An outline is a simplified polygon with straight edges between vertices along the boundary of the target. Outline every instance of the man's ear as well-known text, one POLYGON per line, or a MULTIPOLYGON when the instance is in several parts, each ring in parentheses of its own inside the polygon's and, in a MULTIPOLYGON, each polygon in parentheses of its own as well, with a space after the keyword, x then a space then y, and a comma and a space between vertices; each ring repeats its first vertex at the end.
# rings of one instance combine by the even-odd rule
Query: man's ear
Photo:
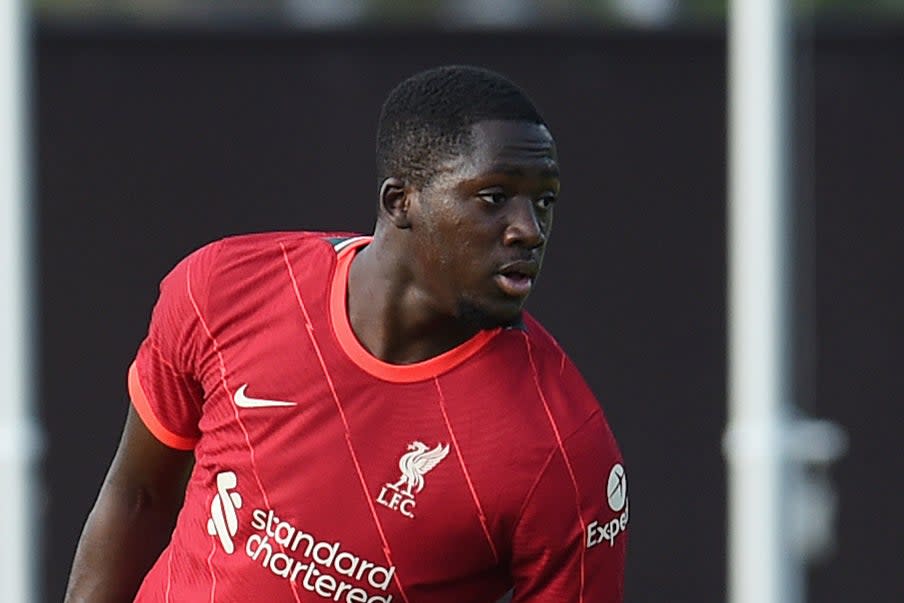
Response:
POLYGON ((387 220, 398 228, 403 229, 410 228, 410 221, 408 215, 410 204, 410 197, 414 192, 411 188, 407 187, 404 181, 398 178, 390 177, 383 181, 380 190, 380 208, 387 220))

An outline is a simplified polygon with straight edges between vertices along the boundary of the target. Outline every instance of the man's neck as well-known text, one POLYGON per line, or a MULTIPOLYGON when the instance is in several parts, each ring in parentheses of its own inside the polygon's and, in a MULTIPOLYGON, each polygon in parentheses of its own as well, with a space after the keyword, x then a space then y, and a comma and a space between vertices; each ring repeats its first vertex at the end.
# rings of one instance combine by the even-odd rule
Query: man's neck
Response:
POLYGON ((452 316, 437 312, 423 288, 419 287, 405 267, 405 253, 395 249, 390 242, 376 235, 371 244, 357 252, 350 268, 347 292, 348 317, 352 330, 361 344, 375 357, 387 363, 403 365, 423 361, 455 348, 475 335, 480 330, 452 316))

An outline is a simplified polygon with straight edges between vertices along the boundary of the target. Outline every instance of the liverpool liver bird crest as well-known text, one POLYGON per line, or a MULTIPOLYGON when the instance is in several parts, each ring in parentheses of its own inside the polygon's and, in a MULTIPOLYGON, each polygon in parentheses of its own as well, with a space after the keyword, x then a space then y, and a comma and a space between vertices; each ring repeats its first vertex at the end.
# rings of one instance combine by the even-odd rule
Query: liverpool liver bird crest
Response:
POLYGON ((398 491, 402 491, 403 486, 406 494, 412 497, 424 488, 424 475, 431 470, 449 454, 449 445, 438 444, 435 448, 429 449, 427 445, 419 441, 414 441, 406 447, 410 452, 403 454, 399 461, 399 467, 401 471, 401 477, 396 483, 389 486, 398 491))

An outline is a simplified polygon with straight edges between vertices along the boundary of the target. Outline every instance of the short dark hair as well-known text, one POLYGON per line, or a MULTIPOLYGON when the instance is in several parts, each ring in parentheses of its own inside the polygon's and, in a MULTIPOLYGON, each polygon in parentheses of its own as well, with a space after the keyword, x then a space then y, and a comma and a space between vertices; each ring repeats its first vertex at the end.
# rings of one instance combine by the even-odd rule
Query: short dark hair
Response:
POLYGON ((397 177, 422 187, 433 177, 440 162, 466 150, 470 143, 470 129, 473 124, 486 120, 507 120, 526 121, 546 125, 545 120, 523 90, 502 75, 486 69, 470 66, 453 65, 430 69, 416 74, 403 81, 390 92, 382 108, 378 126, 376 155, 378 183, 389 177, 397 177))

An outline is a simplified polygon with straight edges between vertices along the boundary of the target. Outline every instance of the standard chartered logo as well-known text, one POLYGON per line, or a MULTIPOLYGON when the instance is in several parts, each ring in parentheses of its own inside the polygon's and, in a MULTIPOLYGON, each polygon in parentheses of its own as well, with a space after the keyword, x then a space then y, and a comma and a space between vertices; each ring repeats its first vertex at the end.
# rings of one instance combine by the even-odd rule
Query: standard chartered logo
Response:
POLYGON ((224 550, 228 554, 232 554, 235 549, 233 538, 236 534, 238 529, 238 518, 235 510, 242 507, 242 499, 239 492, 229 492, 237 487, 237 481, 236 474, 230 470, 218 474, 216 478, 217 492, 211 503, 211 515, 207 523, 207 530, 210 535, 218 537, 224 550))
POLYGON ((624 468, 620 463, 616 463, 612 468, 608 477, 606 493, 608 504, 611 510, 616 513, 622 512, 619 516, 603 523, 594 520, 587 526, 586 545, 588 549, 607 541, 610 546, 614 546, 616 537, 626 530, 629 518, 629 504, 627 492, 627 481, 624 468))
MULTIPOLYGON (((340 542, 320 539, 291 522, 277 516, 274 510, 256 508, 249 502, 250 521, 244 525, 250 534, 238 548, 258 568, 298 585, 322 598, 341 603, 392 603, 393 596, 389 591, 397 568, 375 563, 344 548, 340 542)), ((216 475, 216 492, 210 504, 210 515, 206 527, 209 534, 218 538, 224 552, 231 555, 237 551, 235 540, 239 527, 238 509, 243 508, 243 499, 237 490, 237 477, 233 471, 222 471, 216 475)))
POLYGON ((393 595, 388 592, 396 571, 395 566, 382 566, 343 548, 340 542, 320 539, 276 515, 273 510, 253 509, 251 527, 255 532, 246 540, 245 551, 247 556, 275 575, 298 584, 323 598, 344 603, 392 603, 393 595))

